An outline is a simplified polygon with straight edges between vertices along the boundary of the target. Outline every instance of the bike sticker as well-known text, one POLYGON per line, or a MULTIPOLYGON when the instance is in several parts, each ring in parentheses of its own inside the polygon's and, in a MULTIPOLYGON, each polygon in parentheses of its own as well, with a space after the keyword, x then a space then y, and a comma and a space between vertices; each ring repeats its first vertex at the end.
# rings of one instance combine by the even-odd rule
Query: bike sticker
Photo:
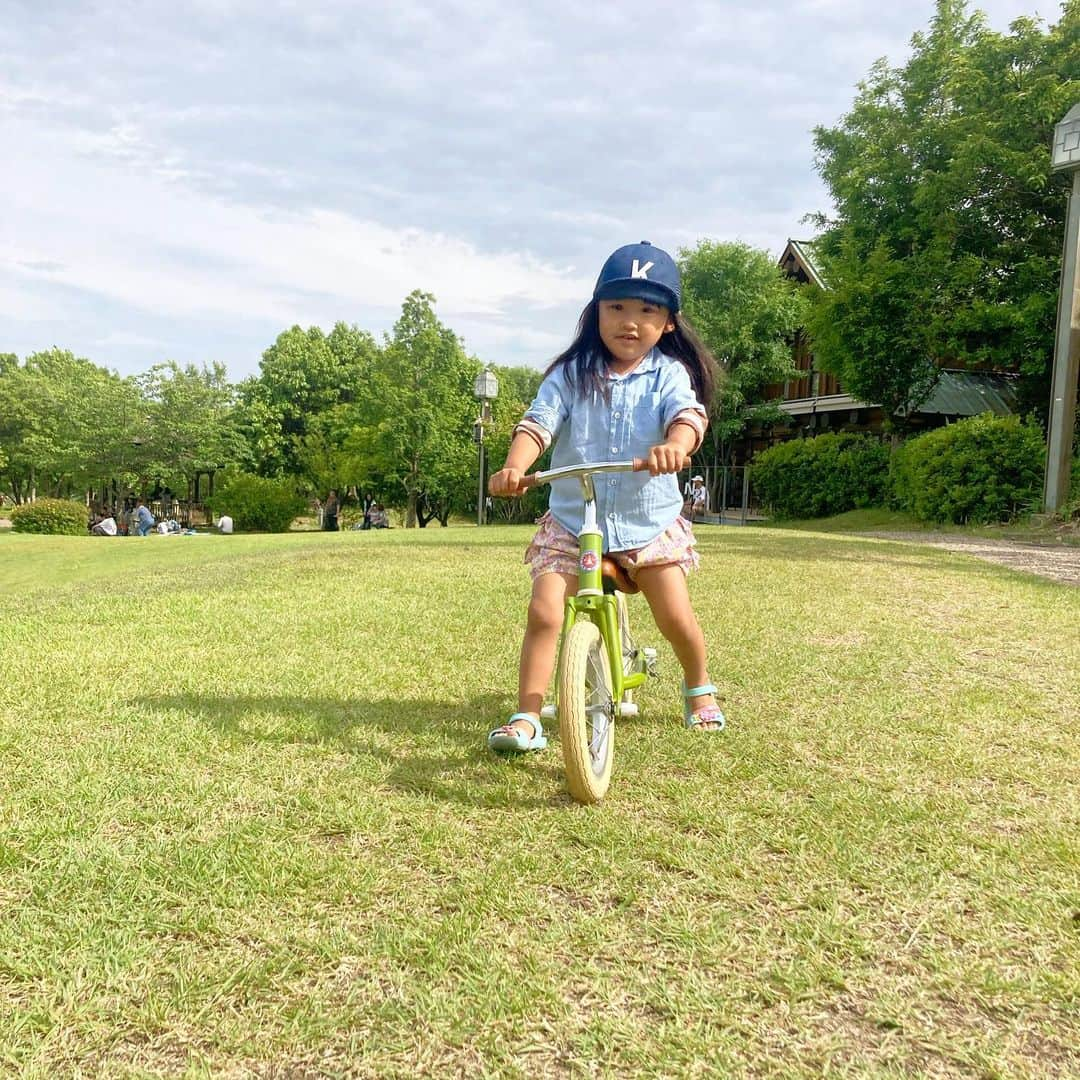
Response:
POLYGON ((599 564, 599 557, 594 551, 587 551, 582 554, 580 562, 581 570, 588 572, 596 569, 599 564))

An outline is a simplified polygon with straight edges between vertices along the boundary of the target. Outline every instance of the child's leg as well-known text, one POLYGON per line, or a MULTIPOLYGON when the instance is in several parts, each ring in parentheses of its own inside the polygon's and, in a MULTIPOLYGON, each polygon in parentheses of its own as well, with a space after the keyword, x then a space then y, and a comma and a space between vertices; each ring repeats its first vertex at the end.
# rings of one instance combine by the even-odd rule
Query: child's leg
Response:
MULTIPOLYGON (((685 573, 678 564, 669 563, 659 565, 639 567, 634 578, 648 602, 658 628, 671 645, 683 670, 686 685, 691 688, 708 684, 706 649, 704 637, 691 605, 685 573)), ((696 714, 716 704, 712 695, 703 695, 692 700, 691 710, 696 714)), ((700 725, 705 730, 722 727, 720 723, 705 722, 700 725)))
MULTIPOLYGON (((555 664, 558 639, 564 616, 566 598, 577 591, 577 578, 573 575, 551 572, 542 574, 534 580, 525 633, 520 654, 518 711, 539 717, 545 692, 550 682, 555 664)), ((530 736, 535 733, 527 722, 518 719, 512 726, 530 736)))

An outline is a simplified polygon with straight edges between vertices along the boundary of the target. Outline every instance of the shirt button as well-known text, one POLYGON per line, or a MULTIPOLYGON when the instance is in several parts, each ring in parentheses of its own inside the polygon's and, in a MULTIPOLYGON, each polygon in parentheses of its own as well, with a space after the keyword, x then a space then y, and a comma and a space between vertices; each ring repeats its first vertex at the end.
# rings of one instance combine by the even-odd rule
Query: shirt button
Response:
POLYGON ((616 479, 612 478, 609 482, 610 486, 615 486, 616 484, 616 479))
POLYGON ((611 448, 611 452, 613 453, 617 453, 618 452, 618 448, 616 446, 612 446, 611 448))
POLYGON ((616 419, 618 419, 621 417, 621 413, 619 411, 615 411, 612 416, 616 419))

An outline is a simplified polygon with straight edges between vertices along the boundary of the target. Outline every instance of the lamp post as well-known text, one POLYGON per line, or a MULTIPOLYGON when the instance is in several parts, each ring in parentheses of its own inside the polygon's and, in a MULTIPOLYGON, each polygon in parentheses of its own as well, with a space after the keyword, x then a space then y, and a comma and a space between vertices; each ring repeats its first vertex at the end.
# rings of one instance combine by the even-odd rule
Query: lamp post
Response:
POLYGON ((485 470, 484 425, 491 420, 491 409, 490 402, 498 396, 498 382, 495 374, 485 369, 477 375, 473 388, 474 396, 480 403, 480 415, 474 426, 474 439, 478 446, 479 469, 477 519, 478 526, 485 524, 485 470))
POLYGON ((1067 209, 1055 342, 1047 443, 1047 457, 1044 492, 1044 511, 1053 513, 1063 506, 1068 496, 1080 358, 1080 217, 1080 102, 1072 107, 1055 129, 1052 156, 1052 172, 1057 173, 1072 172, 1072 186, 1067 209))

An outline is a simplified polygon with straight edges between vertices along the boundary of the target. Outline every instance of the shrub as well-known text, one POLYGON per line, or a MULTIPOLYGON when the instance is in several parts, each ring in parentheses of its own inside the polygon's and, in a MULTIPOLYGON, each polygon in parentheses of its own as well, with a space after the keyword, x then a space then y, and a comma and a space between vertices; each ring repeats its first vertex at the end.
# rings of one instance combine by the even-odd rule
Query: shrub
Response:
POLYGON ((794 518, 814 518, 881 504, 887 494, 888 449, 874 438, 865 435, 828 433, 811 439, 793 439, 768 449, 754 457, 752 468, 753 485, 763 503, 779 517, 794 518))
POLYGON ((286 532, 294 520, 305 508, 305 502, 290 485, 284 482, 246 474, 236 474, 226 480, 209 502, 212 512, 218 516, 226 514, 232 517, 235 531, 286 532))
POLYGON ((89 520, 88 508, 80 502, 56 499, 42 498, 30 503, 15 507, 11 512, 12 527, 14 532, 45 534, 87 535, 89 520))
POLYGON ((1043 435, 1036 426, 1025 424, 1016 416, 999 417, 987 412, 912 438, 895 452, 889 473, 895 505, 925 521, 956 524, 1002 522, 1035 508, 1041 500, 1045 457, 1043 435))

